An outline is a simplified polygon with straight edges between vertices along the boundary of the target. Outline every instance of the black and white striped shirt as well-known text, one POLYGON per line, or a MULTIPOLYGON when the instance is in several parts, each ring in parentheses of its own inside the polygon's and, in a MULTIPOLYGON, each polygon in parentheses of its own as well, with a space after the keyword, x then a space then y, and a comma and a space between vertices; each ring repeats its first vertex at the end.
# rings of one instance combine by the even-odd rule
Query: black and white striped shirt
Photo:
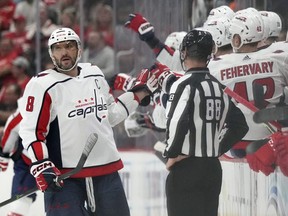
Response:
POLYGON ((172 158, 182 154, 197 157, 218 157, 226 151, 230 149, 233 145, 245 135, 248 129, 245 119, 241 111, 231 101, 230 97, 223 92, 223 87, 215 78, 211 76, 207 68, 199 68, 195 69, 191 69, 182 77, 172 84, 166 109, 167 121, 167 147, 164 155, 172 158))

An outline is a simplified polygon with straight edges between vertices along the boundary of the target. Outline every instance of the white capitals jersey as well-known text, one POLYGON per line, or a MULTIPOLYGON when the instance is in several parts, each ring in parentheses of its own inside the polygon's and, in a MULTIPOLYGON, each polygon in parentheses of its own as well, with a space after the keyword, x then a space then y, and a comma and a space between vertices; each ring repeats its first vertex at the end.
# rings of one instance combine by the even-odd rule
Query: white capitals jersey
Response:
MULTIPOLYGON (((11 155, 10 156, 16 152, 21 151, 21 156, 25 163, 29 165, 31 164, 31 162, 29 158, 29 155, 26 149, 23 149, 22 145, 19 138, 19 133, 20 123, 22 119, 19 109, 17 109, 14 113, 10 115, 5 124, 3 135, 1 141, 1 146, 3 150, 3 153, 8 153, 11 155)), ((18 106, 20 105, 19 101, 20 103, 21 97, 18 101, 18 106)))
MULTIPOLYGON (((283 54, 279 53, 273 53, 269 50, 264 49, 257 52, 249 53, 233 53, 224 55, 211 61, 208 66, 212 75, 216 77, 222 83, 247 100, 252 102, 254 101, 253 94, 253 88, 252 90, 253 83, 258 83, 264 85, 264 94, 265 100, 269 102, 270 106, 278 104, 285 101, 284 89, 288 84, 288 75, 284 60, 283 54)), ((249 131, 243 139, 244 140, 248 141, 260 139, 271 134, 271 133, 264 124, 256 124, 253 120, 253 112, 241 104, 238 104, 245 116, 249 127, 249 131)))
POLYGON ((68 76, 64 73, 60 73, 55 70, 50 69, 43 72, 39 73, 37 77, 33 77, 27 85, 23 97, 23 105, 21 108, 21 114, 23 118, 20 124, 20 135, 23 140, 23 145, 28 151, 31 158, 32 162, 48 158, 52 161, 59 170, 63 173, 68 171, 77 165, 86 142, 90 134, 94 133, 98 133, 98 140, 91 152, 87 160, 83 169, 72 177, 84 177, 104 175, 114 172, 122 168, 123 165, 115 144, 112 127, 124 120, 131 112, 135 111, 138 106, 138 102, 134 98, 134 94, 131 92, 124 93, 115 100, 111 94, 109 93, 110 89, 101 70, 96 66, 92 66, 89 64, 78 64, 79 76, 75 77, 68 76))
MULTIPOLYGON (((185 73, 181 65, 180 58, 180 51, 178 50, 173 51, 175 52, 169 52, 171 51, 164 48, 163 48, 158 55, 156 59, 157 59, 158 62, 167 66, 172 71, 182 75, 185 73)), ((165 108, 164 108, 162 103, 156 103, 153 112, 152 116, 156 126, 160 128, 165 129, 166 127, 166 123, 165 108)), ((161 92, 162 96, 161 97, 166 93, 161 92)))
POLYGON ((183 73, 183 69, 181 65, 180 56, 180 51, 178 50, 176 50, 172 53, 168 52, 167 49, 162 49, 160 53, 158 54, 157 58, 156 58, 158 62, 165 65, 171 69, 173 71, 179 73, 183 73))
POLYGON ((263 51, 267 50, 266 51, 266 52, 268 51, 272 53, 277 53, 286 52, 286 56, 288 55, 287 50, 288 52, 288 41, 277 41, 279 42, 275 42, 273 43, 265 49, 263 51))

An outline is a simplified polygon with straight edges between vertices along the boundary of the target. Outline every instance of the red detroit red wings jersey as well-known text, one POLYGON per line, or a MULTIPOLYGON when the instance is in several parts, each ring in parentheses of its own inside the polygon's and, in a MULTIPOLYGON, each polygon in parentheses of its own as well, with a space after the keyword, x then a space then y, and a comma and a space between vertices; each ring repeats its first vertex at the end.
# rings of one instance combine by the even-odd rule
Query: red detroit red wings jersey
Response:
POLYGON ((85 164, 85 168, 77 175, 78 177, 95 176, 110 173, 120 169, 123 166, 114 141, 112 127, 125 119, 129 113, 135 110, 138 105, 132 92, 125 93, 117 98, 122 103, 116 103, 113 97, 109 92, 109 87, 100 69, 96 66, 92 66, 89 64, 80 64, 81 69, 78 77, 71 77, 51 69, 40 73, 37 77, 33 77, 26 87, 23 97, 24 104, 21 108, 21 114, 23 119, 20 125, 20 135, 23 140, 24 147, 27 148, 33 162, 34 161, 49 158, 63 172, 68 169, 75 167, 80 157, 87 139, 91 133, 98 133, 98 141, 89 156, 85 164))

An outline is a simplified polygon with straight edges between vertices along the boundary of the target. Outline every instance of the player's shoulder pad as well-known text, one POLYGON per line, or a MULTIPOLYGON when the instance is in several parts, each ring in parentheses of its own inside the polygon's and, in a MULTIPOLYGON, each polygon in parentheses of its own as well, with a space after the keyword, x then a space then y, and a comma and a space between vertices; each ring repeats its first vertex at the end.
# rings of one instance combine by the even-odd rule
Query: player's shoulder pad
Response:
POLYGON ((84 76, 88 76, 93 75, 100 76, 104 77, 104 75, 101 69, 96 65, 95 65, 88 63, 90 65, 85 64, 87 63, 83 64, 82 63, 77 65, 80 67, 81 67, 81 74, 84 76))
POLYGON ((50 74, 52 74, 50 73, 56 70, 52 69, 48 69, 46 70, 45 70, 41 72, 36 75, 37 78, 44 77, 50 74))
POLYGON ((26 88, 32 86, 42 86, 42 88, 46 89, 50 86, 58 82, 60 82, 69 79, 66 74, 60 73, 53 69, 48 69, 31 78, 26 87, 26 88))
POLYGON ((91 63, 78 63, 77 66, 80 66, 78 67, 83 68, 88 67, 92 65, 91 63))

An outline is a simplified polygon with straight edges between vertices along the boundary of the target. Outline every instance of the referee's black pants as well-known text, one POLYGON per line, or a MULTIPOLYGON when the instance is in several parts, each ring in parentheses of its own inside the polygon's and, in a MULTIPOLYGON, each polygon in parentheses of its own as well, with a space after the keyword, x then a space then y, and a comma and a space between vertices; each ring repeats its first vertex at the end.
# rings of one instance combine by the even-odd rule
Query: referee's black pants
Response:
POLYGON ((220 162, 218 158, 201 158, 189 157, 174 164, 171 168, 166 180, 166 186, 167 206, 168 216, 217 216, 218 214, 219 195, 221 190, 222 180, 222 170, 220 162))

